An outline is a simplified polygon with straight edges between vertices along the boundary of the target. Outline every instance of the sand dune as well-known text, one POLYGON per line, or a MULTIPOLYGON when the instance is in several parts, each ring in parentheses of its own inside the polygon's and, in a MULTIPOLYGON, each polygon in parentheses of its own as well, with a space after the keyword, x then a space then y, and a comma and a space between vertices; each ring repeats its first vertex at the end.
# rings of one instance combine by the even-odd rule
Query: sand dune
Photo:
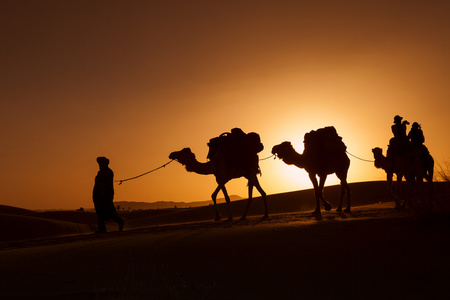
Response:
POLYGON ((18 215, 26 215, 34 213, 34 211, 26 209, 20 208, 4 205, 0 205, 0 213, 18 215))
POLYGON ((93 232, 94 227, 84 224, 79 224, 71 222, 60 221, 19 215, 4 214, 0 214, 0 241, 6 241, 28 239, 63 235, 93 232))
MULTIPOLYGON (((10 214, 1 214, 2 228, 28 225, 28 230, 48 231, 45 238, 0 242, 0 288, 2 299, 444 299, 448 297, 447 283, 450 279, 450 238, 450 222, 447 218, 431 219, 420 219, 409 210, 399 211, 393 209, 394 203, 385 201, 385 182, 352 184, 354 206, 351 213, 324 212, 321 218, 310 215, 314 205, 313 193, 309 190, 268 196, 272 216, 267 220, 262 220, 262 202, 257 198, 251 209, 251 215, 246 221, 212 222, 213 212, 210 206, 191 209, 140 212, 127 218, 128 229, 123 232, 114 231, 107 234, 92 234, 87 224, 74 223, 85 215, 48 213, 40 214, 41 218, 10 214), (74 222, 45 219, 64 216, 74 222), (84 234, 66 235, 73 231, 88 232, 84 234)), ((326 194, 335 207, 339 192, 339 187, 327 187, 326 194)), ((233 209, 237 218, 242 213, 245 201, 233 202, 233 209)), ((448 190, 448 185, 437 185, 448 190)), ((219 208, 225 213, 225 205, 219 208)))
POLYGON ((445 299, 448 295, 446 282, 450 279, 449 239, 450 227, 448 222, 422 222, 407 212, 394 211, 392 202, 355 207, 351 214, 332 212, 324 213, 321 219, 315 218, 308 212, 279 213, 264 221, 257 216, 249 217, 248 221, 223 222, 205 221, 186 224, 162 225, 100 235, 82 235, 35 240, 0 251, 1 276, 0 287, 2 299, 233 299, 445 299))

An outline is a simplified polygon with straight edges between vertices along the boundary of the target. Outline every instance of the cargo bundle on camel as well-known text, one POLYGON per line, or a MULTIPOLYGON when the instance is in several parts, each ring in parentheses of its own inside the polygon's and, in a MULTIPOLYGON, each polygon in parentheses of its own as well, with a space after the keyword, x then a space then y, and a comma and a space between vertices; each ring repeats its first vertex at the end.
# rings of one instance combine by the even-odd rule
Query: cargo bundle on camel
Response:
POLYGON ((257 133, 251 133, 245 134, 240 128, 233 128, 230 133, 224 133, 217 137, 210 140, 208 144, 210 149, 207 157, 209 160, 205 163, 198 162, 195 157, 190 148, 185 148, 179 151, 173 152, 168 157, 175 160, 185 166, 187 171, 205 175, 213 174, 218 185, 212 195, 216 215, 215 220, 220 220, 221 216, 217 206, 216 200, 219 190, 223 192, 229 211, 228 221, 233 219, 230 200, 225 185, 230 179, 244 177, 248 180, 248 200, 247 205, 241 219, 245 219, 252 200, 253 186, 257 189, 263 198, 265 209, 264 219, 268 217, 268 212, 266 194, 261 187, 256 175, 260 173, 258 153, 263 150, 263 146, 257 133))

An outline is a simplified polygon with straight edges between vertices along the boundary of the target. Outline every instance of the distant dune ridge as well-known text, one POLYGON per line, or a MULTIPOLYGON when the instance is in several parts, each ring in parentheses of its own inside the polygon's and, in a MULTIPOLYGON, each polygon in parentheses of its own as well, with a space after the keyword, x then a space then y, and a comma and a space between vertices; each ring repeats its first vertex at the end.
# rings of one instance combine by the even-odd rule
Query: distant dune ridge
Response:
MULTIPOLYGON (((96 229, 96 214, 91 211, 53 211, 39 212, 2 205, 0 205, 0 242, 7 241, 28 239, 76 234, 93 233, 96 229)), ((211 205, 212 201, 202 201, 189 203, 179 202, 164 202, 146 203, 118 201, 114 204, 127 209, 131 207, 131 211, 121 211, 120 213, 126 220, 125 230, 129 229, 168 224, 187 223, 201 221, 212 221, 214 217, 214 211, 211 205), (132 211, 145 208, 147 210, 132 211)), ((315 208, 314 193, 312 189, 269 195, 268 200, 270 215, 285 213, 311 211, 315 208)), ((350 184, 352 193, 352 206, 373 204, 387 201, 386 182, 382 181, 350 184)), ((336 185, 325 188, 325 196, 332 204, 335 210, 339 199, 340 187, 336 185)), ((257 196, 249 212, 249 216, 264 215, 264 208, 261 198, 257 196)), ((245 199, 235 196, 232 204, 232 208, 237 216, 244 210, 246 204, 245 199)), ((116 225, 112 222, 108 222, 108 231, 117 231, 116 225)), ((223 202, 219 206, 220 211, 225 212, 226 208, 223 202)))
MULTIPOLYGON (((120 206, 121 209, 139 210, 152 209, 159 209, 174 208, 175 206, 178 208, 187 208, 205 206, 212 204, 212 200, 205 200, 207 201, 183 202, 168 201, 146 202, 122 201, 115 201, 115 207, 120 206)), ((244 198, 237 195, 230 195, 231 201, 242 200, 244 198)), ((220 203, 226 200, 223 198, 216 199, 220 203)))

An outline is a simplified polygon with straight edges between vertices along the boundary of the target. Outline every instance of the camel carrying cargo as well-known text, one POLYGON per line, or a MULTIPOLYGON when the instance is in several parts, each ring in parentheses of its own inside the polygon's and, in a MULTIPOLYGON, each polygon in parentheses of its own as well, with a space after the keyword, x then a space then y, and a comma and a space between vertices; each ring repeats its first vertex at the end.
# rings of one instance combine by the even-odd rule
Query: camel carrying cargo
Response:
POLYGON ((248 199, 247 204, 241 219, 245 219, 252 200, 253 186, 257 189, 263 199, 265 212, 263 218, 268 218, 268 211, 266 194, 260 185, 256 174, 260 174, 258 153, 262 151, 264 147, 257 133, 253 133, 245 134, 240 128, 233 128, 231 132, 222 134, 218 137, 213 138, 208 142, 209 150, 207 157, 208 161, 204 163, 199 162, 190 148, 184 148, 179 151, 172 152, 169 156, 170 159, 175 160, 184 165, 187 171, 199 174, 206 175, 210 174, 215 176, 218 185, 211 196, 213 201, 216 215, 215 220, 221 219, 216 200, 219 191, 223 192, 228 207, 229 213, 228 221, 233 219, 230 200, 225 184, 232 179, 243 177, 248 180, 248 199))
POLYGON ((222 151, 225 157, 227 164, 232 167, 238 167, 243 166, 251 168, 251 167, 255 168, 260 173, 257 154, 265 148, 261 142, 259 134, 252 132, 246 134, 239 128, 234 128, 229 132, 223 133, 219 136, 211 139, 208 144, 209 150, 207 157, 210 161, 216 155, 218 151, 222 151))
POLYGON ((291 142, 286 141, 272 148, 272 153, 289 165, 294 165, 307 171, 315 191, 316 204, 316 208, 313 214, 321 215, 320 203, 322 202, 326 211, 331 210, 332 206, 323 196, 323 191, 326 179, 328 175, 335 173, 341 182, 341 192, 339 205, 337 209, 338 213, 342 211, 342 207, 344 195, 347 194, 347 206, 343 212, 350 212, 351 208, 350 201, 350 189, 347 182, 347 175, 350 163, 349 159, 346 152, 346 147, 341 138, 334 127, 331 126, 313 130, 304 135, 304 151, 300 155, 294 148, 291 142), (319 176, 319 182, 316 180, 319 176))

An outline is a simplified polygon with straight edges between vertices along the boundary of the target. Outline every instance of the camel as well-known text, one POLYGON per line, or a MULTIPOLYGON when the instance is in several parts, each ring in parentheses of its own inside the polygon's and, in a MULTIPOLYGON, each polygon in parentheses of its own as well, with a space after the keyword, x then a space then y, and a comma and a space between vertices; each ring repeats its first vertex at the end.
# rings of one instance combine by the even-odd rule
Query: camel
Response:
POLYGON ((425 158, 421 158, 417 149, 412 149, 409 151, 402 153, 395 153, 390 157, 383 156, 383 150, 378 147, 372 149, 375 161, 374 163, 376 168, 380 168, 386 171, 387 177, 387 184, 390 197, 394 198, 396 204, 394 209, 405 209, 410 200, 410 195, 401 205, 400 200, 400 190, 402 179, 405 178, 409 190, 412 196, 413 189, 416 184, 422 184, 424 177, 431 185, 433 178, 434 161, 431 155, 429 155, 425 158), (393 174, 396 174, 397 178, 396 192, 396 196, 393 194, 392 183, 393 174))
POLYGON ((410 157, 403 155, 394 155, 392 158, 383 156, 383 150, 378 147, 372 149, 375 161, 374 162, 375 167, 382 169, 386 172, 387 176, 387 186, 390 197, 394 198, 395 202, 395 209, 405 208, 406 202, 401 206, 400 199, 399 200, 401 183, 404 177, 407 183, 412 186, 412 182, 414 179, 412 164, 410 162, 410 157), (392 182, 394 173, 397 177, 396 196, 393 193, 392 182))
POLYGON ((231 207, 230 199, 226 189, 225 184, 232 179, 236 178, 245 177, 248 181, 248 198, 247 205, 243 214, 240 220, 245 220, 249 208, 252 201, 252 197, 253 187, 256 187, 264 201, 265 209, 265 213, 263 218, 268 218, 268 211, 266 194, 260 185, 257 176, 259 172, 258 161, 258 156, 255 155, 252 162, 248 163, 234 164, 230 164, 226 156, 225 149, 219 149, 209 161, 205 163, 198 162, 196 159, 195 154, 192 153, 190 148, 185 148, 180 151, 172 152, 169 156, 169 158, 175 160, 184 165, 188 172, 194 172, 198 174, 206 175, 213 174, 215 177, 218 185, 211 196, 213 201, 216 215, 215 220, 218 221, 222 218, 217 207, 216 198, 219 192, 222 191, 228 206, 229 214, 228 221, 232 221, 233 217, 231 207))
POLYGON ((326 211, 330 211, 332 207, 330 203, 326 201, 323 195, 323 190, 327 176, 334 173, 340 179, 341 187, 340 203, 337 209, 338 212, 342 212, 342 204, 345 193, 347 193, 347 206, 344 212, 351 212, 350 199, 350 189, 347 182, 347 175, 350 163, 350 161, 345 151, 334 151, 330 153, 325 153, 322 151, 305 150, 302 155, 296 152, 291 143, 287 141, 273 147, 272 153, 289 165, 294 165, 300 168, 304 168, 308 173, 310 179, 314 187, 316 202, 316 208, 313 214, 317 215, 321 215, 320 204, 320 199, 322 202, 326 211), (320 181, 317 181, 317 176, 319 177, 320 181))

